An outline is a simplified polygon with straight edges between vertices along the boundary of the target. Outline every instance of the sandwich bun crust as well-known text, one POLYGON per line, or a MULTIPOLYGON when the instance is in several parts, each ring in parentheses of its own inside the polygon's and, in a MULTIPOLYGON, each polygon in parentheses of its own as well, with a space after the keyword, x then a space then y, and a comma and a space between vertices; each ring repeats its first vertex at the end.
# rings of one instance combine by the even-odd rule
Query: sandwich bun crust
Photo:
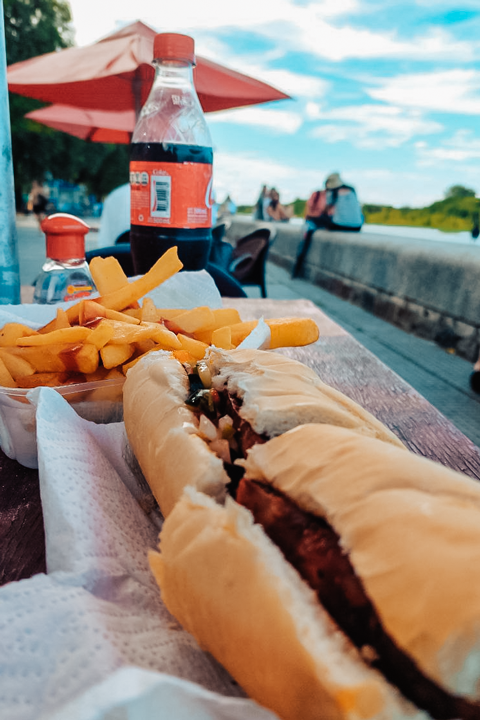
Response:
POLYGON ((298 425, 309 423, 326 423, 349 428, 363 435, 371 436, 391 443, 400 447, 404 447, 398 437, 366 410, 346 396, 323 382, 314 371, 301 363, 278 353, 247 349, 243 350, 224 351, 211 348, 208 353, 209 363, 212 369, 213 386, 218 389, 225 387, 244 401, 239 413, 259 435, 266 433, 270 438, 279 435, 298 425))
POLYGON ((421 671, 450 692, 476 700, 480 699, 480 483, 426 459, 341 428, 324 425, 305 425, 250 450, 244 465, 246 477, 273 484, 277 490, 284 492, 303 509, 325 518, 340 536, 342 545, 374 606, 386 631, 401 649, 414 660, 421 671))
POLYGON ((184 487, 190 480, 200 490, 219 500, 224 498, 226 485, 229 481, 220 458, 215 455, 198 435, 188 430, 195 422, 194 413, 184 404, 189 392, 188 378, 180 363, 168 353, 160 351, 147 356, 128 371, 123 394, 125 427, 130 444, 164 516, 168 515, 181 495, 184 487))
POLYGON ((213 654, 235 678, 251 697, 288 720, 388 720, 412 718, 425 720, 426 715, 414 709, 375 671, 363 664, 356 650, 336 626, 318 602, 315 595, 253 519, 250 512, 228 497, 224 508, 204 495, 188 488, 165 522, 161 533, 160 554, 150 551, 149 560, 167 608, 196 639, 203 648, 213 654))
MULTIPOLYGON (((189 484, 219 500, 224 498, 229 479, 222 462, 196 432, 197 415, 184 404, 190 391, 187 375, 182 365, 167 352, 159 351, 147 355, 128 371, 123 393, 125 427, 130 444, 164 516, 169 514, 180 497, 185 486, 189 484)), ((227 390, 242 400, 239 416, 248 421, 258 434, 273 437, 305 422, 328 422, 351 428, 362 435, 373 436, 403 448, 399 439, 369 413, 348 398, 322 382, 313 370, 302 364, 276 353, 257 350, 235 350, 229 352, 211 349, 207 355, 214 389, 227 390)))

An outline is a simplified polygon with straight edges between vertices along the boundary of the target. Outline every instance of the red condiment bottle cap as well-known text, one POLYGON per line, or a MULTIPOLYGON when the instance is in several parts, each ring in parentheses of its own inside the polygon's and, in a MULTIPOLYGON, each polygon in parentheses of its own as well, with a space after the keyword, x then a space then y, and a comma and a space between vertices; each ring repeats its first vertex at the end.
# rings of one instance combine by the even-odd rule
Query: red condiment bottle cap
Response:
POLYGON ((46 236, 46 254, 49 259, 61 261, 85 258, 85 234, 89 232, 90 228, 84 221, 71 215, 64 213, 56 213, 45 218, 41 224, 41 228, 46 236))
POLYGON ((190 36, 174 33, 160 33, 155 36, 154 41, 154 59, 161 58, 182 61, 186 61, 195 65, 194 40, 190 36))

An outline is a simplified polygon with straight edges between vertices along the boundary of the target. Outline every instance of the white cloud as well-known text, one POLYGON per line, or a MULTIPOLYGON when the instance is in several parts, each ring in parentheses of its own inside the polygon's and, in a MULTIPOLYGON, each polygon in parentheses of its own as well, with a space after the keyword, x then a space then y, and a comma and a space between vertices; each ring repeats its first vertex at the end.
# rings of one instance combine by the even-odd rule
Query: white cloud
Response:
POLYGON ((302 124, 302 118, 300 114, 293 112, 256 107, 248 107, 246 108, 227 110, 217 113, 212 113, 208 115, 208 123, 229 123, 261 127, 277 133, 286 134, 295 134, 302 124))
MULTIPOLYGON (((278 187, 283 202, 288 203, 299 197, 305 199, 315 190, 322 186, 326 175, 332 171, 331 167, 318 167, 314 169, 285 164, 268 155, 260 156, 254 153, 241 153, 216 152, 214 163, 214 181, 217 197, 221 199, 229 194, 237 204, 254 205, 263 184, 278 187)), ((409 205, 419 207, 425 206, 442 196, 448 182, 433 172, 391 170, 379 168, 365 169, 345 168, 341 175, 344 181, 353 185, 356 189, 361 202, 392 205, 397 207, 409 205)))
POLYGON ((366 91, 372 98, 406 107, 419 108, 443 112, 475 115, 480 114, 480 71, 471 69, 459 69, 441 72, 425 73, 403 75, 390 79, 384 80, 382 86, 378 88, 372 88, 366 91))
POLYGON ((317 186, 322 184, 324 178, 330 169, 310 169, 280 162, 275 157, 261 156, 255 153, 233 153, 218 151, 214 157, 214 186, 216 190, 217 197, 221 198, 228 193, 239 204, 254 204, 263 185, 274 186, 279 190, 282 201, 286 203, 293 201, 297 197, 307 198, 317 186))
POLYGON ((431 147, 427 144, 421 145, 417 144, 419 163, 422 166, 434 165, 444 161, 456 163, 480 159, 480 137, 476 137, 472 131, 468 130, 458 130, 452 137, 436 147, 431 147))
POLYGON ((418 112, 397 107, 384 105, 365 104, 356 106, 347 106, 325 111, 318 110, 318 117, 329 122, 318 126, 312 131, 312 136, 321 138, 328 142, 333 143, 341 141, 347 141, 361 148, 381 149, 387 147, 398 147, 414 137, 420 135, 425 135, 439 132, 444 128, 439 123, 426 119, 418 112))
POLYGON ((139 17, 159 30, 187 32, 200 37, 203 33, 214 34, 220 30, 233 30, 254 33, 270 39, 285 51, 300 49, 315 56, 337 61, 349 58, 364 58, 387 57, 451 60, 456 57, 465 60, 474 57, 474 49, 469 42, 455 40, 445 29, 433 28, 424 35, 401 40, 394 31, 388 32, 353 27, 345 22, 345 16, 361 8, 359 0, 315 0, 302 6, 297 5, 291 0, 262 0, 254 5, 248 2, 226 3, 222 0, 185 0, 181 3, 163 3, 160 12, 157 0, 137 0, 134 5, 128 0, 103 0, 100 12, 98 0, 70 0, 79 44, 91 42, 110 32, 116 23, 133 21, 139 17))
POLYGON ((277 88, 295 98, 319 99, 325 96, 330 88, 330 83, 322 78, 307 74, 301 74, 285 69, 273 69, 266 67, 267 61, 275 59, 276 53, 263 53, 260 58, 251 54, 247 57, 234 55, 227 44, 213 38, 200 37, 197 46, 199 55, 256 78, 277 88))

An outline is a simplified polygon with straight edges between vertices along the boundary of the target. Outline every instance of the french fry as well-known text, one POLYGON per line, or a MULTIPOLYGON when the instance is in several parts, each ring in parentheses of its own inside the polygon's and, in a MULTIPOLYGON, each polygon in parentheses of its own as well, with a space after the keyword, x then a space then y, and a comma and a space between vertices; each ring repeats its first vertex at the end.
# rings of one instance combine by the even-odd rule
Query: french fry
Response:
POLYGON ((212 342, 212 334, 217 329, 240 323, 241 319, 238 311, 232 308, 220 308, 212 310, 214 321, 210 328, 206 330, 199 330, 193 333, 195 339, 211 344, 212 342))
POLYGON ((144 323, 134 326, 114 321, 105 321, 111 323, 115 331, 113 336, 110 341, 111 344, 119 344, 140 342, 148 339, 152 339, 166 349, 177 349, 181 348, 180 342, 175 334, 163 326, 157 323, 144 323))
POLYGON ((231 334, 231 341, 233 346, 237 347, 257 325, 259 321, 253 320, 255 321, 247 321, 243 322, 230 326, 231 334))
POLYGON ((272 349, 276 348, 292 346, 302 346, 310 344, 317 341, 319 337, 319 330, 317 325, 311 318, 301 317, 293 318, 275 318, 266 321, 271 331, 271 342, 270 346, 272 349))
POLYGON ((103 258, 99 257, 94 257, 89 264, 89 268, 96 286, 101 295, 108 294, 121 288, 128 284, 128 279, 120 264, 116 258, 112 257, 103 258))
POLYGON ((16 346, 18 338, 28 337, 38 335, 38 332, 20 323, 7 323, 0 331, 0 347, 7 347, 16 346))
MULTIPOLYGON (((297 318, 276 318, 265 320, 271 331, 271 338, 270 349, 282 347, 295 346, 302 346, 315 342, 319 336, 318 325, 310 318, 299 317, 297 318)), ((237 347, 256 326, 259 321, 247 321, 231 326, 231 340, 234 347, 237 347)))
POLYGON ((142 307, 141 320, 143 322, 159 322, 160 318, 160 314, 153 301, 151 298, 146 297, 143 301, 142 307))
POLYGON ((158 309, 159 316, 159 320, 173 320, 179 315, 183 314, 185 311, 185 309, 158 309))
POLYGON ((141 321, 141 317, 142 309, 140 308, 128 308, 124 310, 123 309, 122 314, 136 319, 140 322, 141 321))
POLYGON ((23 358, 12 354, 7 351, 0 349, 0 357, 14 380, 20 377, 25 376, 33 375, 36 371, 29 362, 23 358))
POLYGON ((101 321, 93 330, 91 330, 90 334, 86 339, 86 341, 92 344, 99 350, 111 340, 113 336, 115 331, 110 322, 101 321))
POLYGON ((98 300, 104 307, 116 310, 122 310, 128 307, 133 302, 141 298, 162 283, 181 269, 183 265, 179 259, 176 246, 167 250, 156 262, 145 275, 117 290, 108 294, 101 296, 98 300))
POLYGON ((181 334, 178 334, 178 338, 181 344, 183 350, 187 352, 198 360, 204 359, 206 349, 208 348, 208 344, 199 341, 181 334))
POLYGON ((48 345, 37 347, 20 347, 4 349, 4 352, 8 352, 24 359, 32 365, 36 372, 62 372, 66 371, 75 372, 80 372, 88 374, 95 371, 98 366, 98 352, 94 345, 90 344, 81 345, 69 343, 71 344, 64 344, 48 345))
POLYGON ((13 378, 2 359, 0 357, 0 385, 4 387, 14 388, 17 387, 17 383, 13 378))
POLYGON ((136 351, 141 354, 145 354, 158 347, 153 339, 150 338, 145 340, 139 341, 135 343, 136 347, 136 351))
POLYGON ((225 327, 219 328, 213 331, 211 339, 211 345, 221 349, 229 350, 233 349, 231 327, 226 325, 225 327))
POLYGON ((185 350, 181 350, 176 350, 172 351, 172 355, 180 362, 194 366, 198 360, 185 350))
POLYGON ((79 325, 86 325, 91 322, 100 318, 105 318, 122 322, 126 322, 132 324, 139 324, 140 319, 129 314, 113 310, 106 308, 93 300, 86 300, 81 303, 79 311, 79 325))
MULTIPOLYGON (((122 378, 129 369, 148 353, 166 350, 182 362, 193 364, 203 358, 209 345, 228 350, 238 346, 257 325, 257 321, 241 322, 238 311, 232 308, 212 309, 204 305, 187 310, 179 308, 157 308, 151 298, 143 296, 183 267, 174 248, 170 248, 144 276, 130 284, 117 261, 112 258, 96 258, 93 264, 94 279, 102 295, 98 298, 83 300, 65 310, 58 309, 55 319, 37 331, 19 323, 7 323, 0 331, 0 386, 29 388, 44 385, 53 386, 84 382, 106 381, 111 378, 122 378), (142 307, 137 301, 143 297, 142 307)), ((318 340, 318 327, 309 318, 281 318, 266 321, 271 331, 271 348, 309 344, 318 340)))
POLYGON ((78 343, 86 340, 92 332, 89 328, 79 326, 67 327, 44 334, 38 334, 33 336, 17 338, 17 346, 22 347, 42 346, 63 343, 78 343))
POLYGON ((84 373, 88 375, 96 370, 99 364, 99 355, 98 351, 94 345, 86 343, 87 344, 73 346, 61 353, 61 357, 65 365, 65 369, 74 372, 84 373))
MULTIPOLYGON (((138 300, 180 270, 184 266, 178 258, 177 247, 171 247, 163 254, 146 274, 127 285, 93 300, 108 309, 121 311, 127 309, 138 300)), ((66 310, 67 318, 72 325, 79 321, 79 305, 75 304, 66 310)), ((54 320, 38 330, 42 334, 52 332, 54 320)))
POLYGON ((61 307, 57 309, 55 330, 57 330, 65 328, 70 327, 70 323, 67 316, 65 312, 61 307))
POLYGON ((192 333, 210 329, 214 325, 215 319, 211 308, 207 306, 201 306, 185 311, 173 318, 172 323, 182 331, 188 333, 192 333))
POLYGON ((134 344, 125 343, 123 344, 117 344, 113 345, 109 343, 100 350, 101 359, 104 367, 108 369, 116 367, 122 364, 131 357, 134 352, 135 348, 134 344))
POLYGON ((239 313, 236 309, 232 308, 218 308, 212 310, 214 317, 214 329, 218 328, 232 325, 241 322, 241 318, 239 313))
POLYGON ((79 312, 78 321, 80 325, 85 325, 100 318, 106 318, 106 309, 101 305, 91 300, 82 300, 79 305, 79 312))
POLYGON ((107 308, 105 310, 106 313, 105 318, 112 320, 116 320, 120 322, 124 322, 135 325, 139 324, 141 320, 141 310, 134 310, 129 312, 140 312, 139 316, 134 315, 126 312, 121 312, 107 308))
POLYGON ((24 388, 24 389, 37 387, 41 386, 54 387, 80 383, 85 381, 85 376, 81 374, 65 372, 43 372, 21 377, 19 377, 17 381, 18 387, 24 388))

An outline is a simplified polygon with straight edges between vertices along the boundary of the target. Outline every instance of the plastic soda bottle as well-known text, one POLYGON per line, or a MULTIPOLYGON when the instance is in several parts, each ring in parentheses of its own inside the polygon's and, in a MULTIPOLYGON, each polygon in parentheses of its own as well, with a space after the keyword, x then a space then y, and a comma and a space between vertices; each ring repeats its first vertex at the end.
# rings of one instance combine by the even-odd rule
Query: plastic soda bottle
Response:
POLYGON ((135 272, 144 274, 168 248, 175 245, 186 270, 204 269, 208 260, 211 241, 212 171, 213 154, 211 138, 193 82, 193 67, 195 63, 194 42, 191 37, 173 33, 161 33, 154 37, 154 53, 155 77, 150 94, 141 112, 132 137, 130 161, 131 209, 131 250, 135 272))
POLYGON ((71 215, 63 213, 56 213, 43 220, 41 227, 46 236, 46 252, 47 258, 35 282, 34 295, 34 302, 41 304, 50 304, 62 301, 74 300, 89 296, 96 289, 85 258, 85 234, 91 229, 85 222, 71 215))

